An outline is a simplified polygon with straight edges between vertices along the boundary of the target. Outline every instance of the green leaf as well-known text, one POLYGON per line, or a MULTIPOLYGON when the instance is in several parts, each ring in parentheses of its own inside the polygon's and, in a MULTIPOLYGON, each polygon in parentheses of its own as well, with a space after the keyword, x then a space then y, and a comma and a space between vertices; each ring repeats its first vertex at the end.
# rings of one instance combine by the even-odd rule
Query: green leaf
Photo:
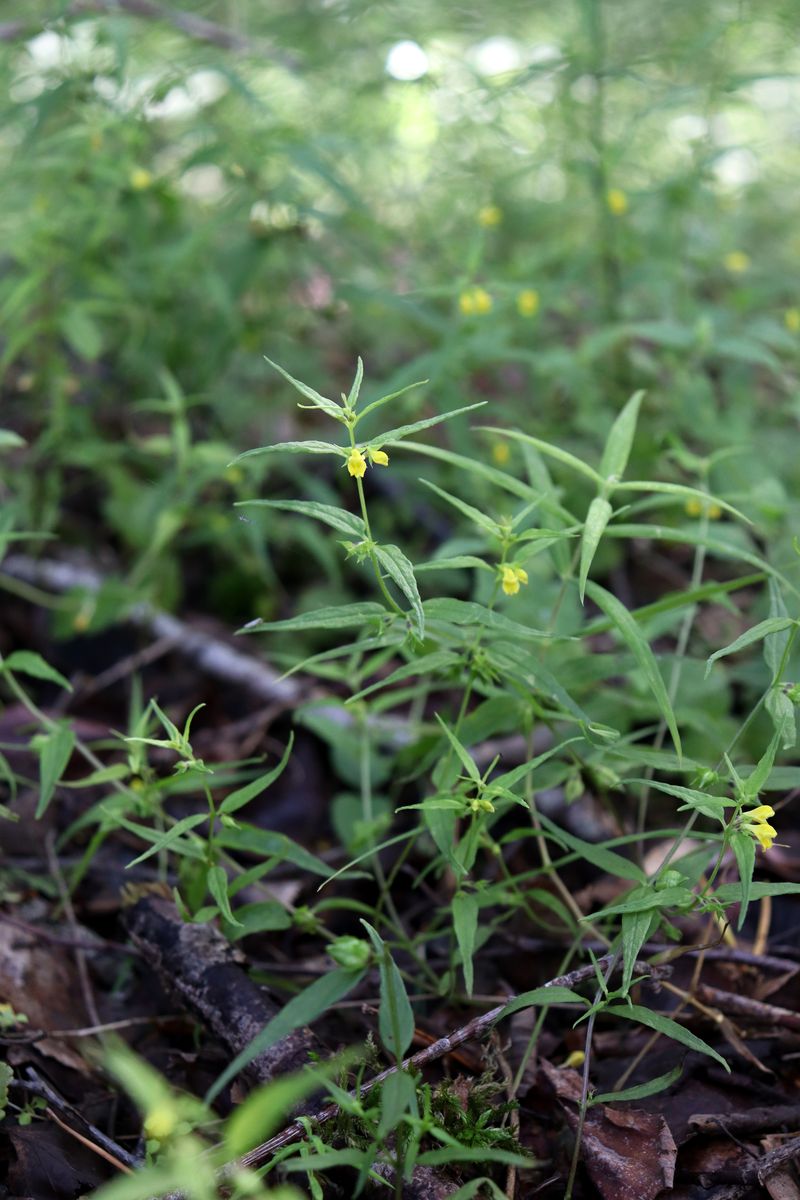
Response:
POLYGON ((411 1043, 414 1030, 414 1016, 401 975, 379 933, 365 920, 361 920, 377 952, 380 972, 380 995, 379 1028, 382 1043, 387 1051, 399 1064, 411 1043))
POLYGON ((424 571, 451 570, 473 568, 493 572, 493 568, 484 560, 472 555, 458 555, 450 557, 436 558, 415 565, 415 570, 417 574, 424 571))
POLYGON ((446 736, 453 750, 470 778, 476 783, 481 782, 481 776, 477 766, 465 748, 437 712, 435 715, 439 724, 446 736))
POLYGON ((265 454, 284 452, 295 454, 301 453, 316 454, 332 454, 347 458, 348 449, 336 444, 315 440, 291 441, 253 448, 238 455, 227 465, 231 466, 247 458, 265 454))
POLYGON ((176 843, 180 841, 185 833, 205 822, 209 822, 209 814, 205 812, 193 814, 180 820, 166 832, 156 830, 131 822, 122 820, 117 817, 124 826, 144 839, 152 843, 148 849, 128 864, 126 869, 139 864, 159 852, 168 849, 176 850, 176 843))
POLYGON ((499 536, 500 532, 498 524, 478 509, 427 480, 420 478, 420 482, 453 506, 459 511, 470 521, 485 532, 494 536, 499 536))
POLYGON ((737 929, 741 930, 744 924, 749 903, 755 862, 755 841, 749 834, 741 830, 734 830, 730 836, 730 843, 734 853, 740 878, 742 896, 737 929))
POLYGON ((225 931, 227 935, 235 940, 257 933, 284 930, 291 927, 292 919, 289 913, 277 900, 266 900, 243 905, 236 910, 236 925, 225 931))
MULTIPOLYGON (((280 366, 264 355, 265 360, 287 380, 298 392, 311 402, 311 407, 317 408, 338 420, 342 420, 342 410, 340 405, 318 393, 312 388, 293 377, 280 366)), ((308 407, 304 405, 298 405, 303 408, 308 407)))
POLYGON ((358 355, 356 371, 352 385, 347 397, 347 406, 354 410, 359 400, 361 386, 363 381, 364 369, 362 358, 358 355))
POLYGON ((425 629, 425 617, 412 563, 408 559, 396 545, 375 545, 375 554, 380 564, 395 584, 409 601, 411 605, 412 623, 415 634, 419 640, 423 640, 425 629))
POLYGON ((72 686, 66 678, 53 668, 37 653, 24 650, 13 651, 7 658, 0 661, 0 673, 9 670, 54 683, 69 691, 73 691, 72 686))
POLYGON ((452 897, 451 906, 454 929, 460 953, 467 996, 471 995, 473 990, 473 957, 478 926, 478 897, 473 893, 459 891, 452 897))
POLYGON ((248 633, 280 630, 284 632, 317 629, 339 629, 362 626, 373 620, 379 620, 388 616, 387 610, 383 605, 373 602, 358 602, 350 604, 321 608, 287 619, 269 622, 261 621, 249 624, 239 631, 248 633))
MULTIPOLYGON (((763 655, 766 663, 770 670, 773 683, 777 681, 790 635, 787 629, 767 635, 764 640, 763 655)), ((770 608, 769 617, 775 619, 788 619, 789 615, 778 584, 774 579, 768 579, 768 586, 770 601, 770 608)))
POLYGON ((530 628, 499 613, 493 611, 478 603, 448 598, 434 598, 423 602, 423 608, 428 619, 447 622, 456 625, 478 625, 495 633, 529 641, 551 639, 551 635, 541 630, 530 628))
POLYGON ((613 623, 616 629, 631 650, 650 687, 658 707, 670 733, 678 756, 682 757, 681 742, 672 706, 665 686, 653 653, 638 626, 626 607, 613 595, 595 583, 588 582, 586 588, 591 598, 613 623))
POLYGON ((210 892, 226 921, 234 926, 240 926, 241 924, 232 911, 228 894, 228 877, 223 867, 219 865, 214 865, 207 871, 207 885, 210 892))
POLYGON ((627 779, 628 784, 638 783, 683 800, 685 802, 678 811, 682 811, 688 808, 698 812, 714 820, 724 821, 724 808, 729 807, 735 807, 736 801, 727 797, 713 796, 704 792, 679 785, 666 784, 656 780, 638 779, 627 779))
POLYGON ((775 756, 780 745, 781 737, 780 732, 776 732, 770 742, 764 754, 754 769, 743 783, 741 790, 746 803, 748 797, 754 803, 758 796, 766 785, 773 768, 775 756))
POLYGON ((672 495, 687 500, 697 500, 704 505, 714 504, 748 525, 753 523, 746 515, 724 500, 704 491, 684 485, 654 481, 626 481, 615 485, 614 492, 645 492, 672 495))
POLYGON ((330 868, 324 861, 311 853, 284 834, 243 823, 237 829, 225 828, 219 829, 216 836, 217 843, 224 847, 266 857, 273 856, 280 862, 289 862, 313 874, 323 877, 330 875, 330 868))
POLYGON ((566 987, 558 985, 540 987, 521 994, 513 998, 503 1009, 497 1019, 502 1019, 519 1010, 530 1007, 548 1006, 554 1004, 578 1004, 588 1008, 588 1002, 586 998, 566 987))
POLYGON ((635 433, 639 410, 644 395, 644 391, 638 391, 629 400, 617 417, 608 435, 600 465, 600 474, 607 480, 616 482, 620 480, 626 468, 635 433))
POLYGON ((649 1081, 620 1091, 593 1095, 589 1100, 589 1107, 599 1104, 641 1100, 666 1090, 680 1078, 683 1070, 683 1064, 681 1063, 668 1072, 649 1081))
POLYGON ((376 1136, 379 1139, 383 1139, 397 1127, 407 1112, 414 1112, 417 1106, 415 1079, 405 1071, 399 1070, 389 1076, 382 1085, 380 1099, 380 1122, 376 1136))
POLYGON ((35 814, 37 820, 44 814, 51 800, 58 782, 70 760, 76 740, 74 732, 68 725, 60 724, 37 739, 40 771, 40 793, 35 814))
POLYGON ((540 823, 552 836, 554 840, 566 846, 597 867, 608 874, 640 883, 644 882, 646 877, 641 868, 635 863, 601 845, 597 845, 587 842, 563 829, 541 812, 539 818, 540 823))
POLYGON ((542 453, 561 462, 587 477, 600 487, 604 482, 603 477, 591 467, 570 453, 558 447, 527 434, 491 426, 477 426, 479 430, 497 434, 534 447, 542 453))
MULTIPOLYGON (((225 1159, 235 1159, 262 1143, 274 1133, 301 1100, 320 1088, 320 1075, 326 1076, 339 1071, 346 1065, 348 1055, 341 1055, 316 1070, 306 1070, 281 1077, 251 1092, 244 1101, 236 1106, 225 1124, 224 1133, 225 1159)), ((278 1195, 273 1192, 273 1196, 278 1200, 278 1195)))
POLYGON ((627 995, 631 984, 635 965, 639 952, 650 934, 653 923, 658 924, 658 916, 648 911, 640 911, 623 914, 621 924, 621 936, 623 952, 623 964, 622 991, 623 995, 627 995))
POLYGON ((428 380, 420 380, 408 384, 394 392, 390 393, 379 398, 367 405, 359 415, 356 424, 366 417, 372 412, 382 406, 416 388, 422 386, 428 382, 428 380))
POLYGON ((784 631, 797 624, 796 620, 786 617, 769 617, 755 625, 725 647, 717 651, 707 659, 706 670, 707 677, 714 662, 723 657, 735 653, 768 636, 784 631))
POLYGON ((536 1165, 532 1158, 519 1153, 483 1146, 448 1145, 439 1149, 429 1150, 420 1154, 417 1161, 420 1165, 436 1166, 456 1162, 472 1162, 480 1164, 491 1162, 523 1168, 530 1168, 536 1165))
POLYGON ((487 401, 481 401, 443 414, 392 429, 374 438, 369 439, 368 444, 374 448, 379 449, 384 446, 391 445, 413 434, 485 405, 487 401))
MULTIPOLYGON (((753 882, 750 888, 749 898, 751 902, 765 898, 786 895, 800 895, 800 884, 790 883, 769 883, 753 882)), ((715 898, 724 906, 735 903, 740 903, 743 898, 743 889, 741 883, 722 884, 715 892, 715 898)))
POLYGON ((364 975, 364 971, 353 972, 342 969, 334 969, 316 980, 308 987, 290 1000, 284 1007, 229 1064, 207 1092, 204 1101, 210 1105, 227 1084, 258 1055, 262 1054, 302 1025, 307 1025, 336 1004, 358 985, 364 975))
POLYGON ((17 433, 8 429, 0 428, 0 450, 20 448, 28 443, 17 433))
POLYGON ((670 1018, 639 1005, 611 1005, 604 1008, 606 1013, 621 1017, 644 1025, 680 1043, 690 1049, 714 1058, 730 1073, 730 1068, 726 1060, 704 1041, 670 1018))
POLYGON ((447 649, 420 656, 398 668, 388 676, 370 685, 347 699, 348 704, 362 699, 379 689, 387 688, 410 678, 425 674, 434 684, 436 675, 442 677, 452 668, 462 663, 462 656, 447 649))
POLYGON ((361 540, 367 538, 366 529, 362 518, 334 506, 321 503, 292 500, 276 500, 255 499, 237 502, 234 507, 265 507, 294 512, 316 519, 350 536, 361 540))
POLYGON ((272 770, 231 793, 225 798, 219 808, 218 812, 229 814, 239 810, 262 792, 271 786, 280 776, 288 763, 293 747, 294 736, 292 732, 281 760, 272 770))
POLYGON ((658 889, 649 884, 633 890, 626 898, 589 914, 582 919, 586 921, 594 921, 611 916, 643 912, 651 912, 656 909, 668 909, 674 907, 689 907, 695 900, 693 893, 687 888, 678 886, 658 889))
POLYGON ((579 591, 581 602, 584 602, 585 588, 589 570, 603 533, 613 513, 612 505, 605 499, 601 497, 595 497, 590 505, 584 526, 582 538, 579 575, 579 591))

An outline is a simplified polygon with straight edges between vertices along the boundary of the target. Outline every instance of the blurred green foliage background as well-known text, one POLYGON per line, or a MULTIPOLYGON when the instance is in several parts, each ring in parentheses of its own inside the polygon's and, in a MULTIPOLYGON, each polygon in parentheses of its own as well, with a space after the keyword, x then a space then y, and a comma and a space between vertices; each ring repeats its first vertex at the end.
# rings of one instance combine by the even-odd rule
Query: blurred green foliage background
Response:
MULTIPOLYGON (((8 1, 0 25, 3 108, 0 292, 1 425, 25 437, 28 447, 4 457, 3 528, 47 534, 60 546, 102 554, 118 588, 82 621, 101 625, 132 592, 173 608, 188 598, 234 620, 279 611, 282 533, 275 523, 268 551, 256 524, 236 518, 230 504, 264 482, 290 496, 297 462, 225 469, 239 450, 314 428, 262 353, 329 395, 349 386, 358 353, 366 360, 366 399, 423 377, 431 382, 404 403, 403 420, 486 398, 489 424, 511 424, 593 458, 618 410, 633 388, 647 388, 633 473, 696 483, 706 456, 725 446, 739 451, 713 467, 713 486, 754 517, 780 569, 793 571, 797 465, 800 234, 795 211, 800 152, 798 2, 575 0, 559 5, 283 0, 210 0, 178 9, 144 0, 70 3, 8 1)), ((320 533, 308 529, 299 555, 292 522, 293 578, 306 606, 343 583, 335 552, 320 533)), ((384 483, 395 521, 417 531, 421 517, 408 495, 416 467, 384 483)), ((331 473, 303 481, 320 500, 338 494, 344 482, 331 473)), ((458 422, 443 435, 457 451, 476 443, 458 422)), ((513 450, 484 438, 481 449, 500 466, 513 450)))

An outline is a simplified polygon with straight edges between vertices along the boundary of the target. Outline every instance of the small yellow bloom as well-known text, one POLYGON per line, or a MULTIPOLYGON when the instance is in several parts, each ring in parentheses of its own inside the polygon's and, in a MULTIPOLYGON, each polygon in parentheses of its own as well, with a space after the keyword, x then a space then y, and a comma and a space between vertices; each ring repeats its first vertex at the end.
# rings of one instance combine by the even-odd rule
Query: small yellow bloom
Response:
POLYGON ((483 227, 488 228, 495 227, 501 223, 502 219, 502 210, 496 205, 491 204, 481 208, 478 213, 478 223, 483 227))
POLYGON ((494 443, 491 449, 491 454, 493 462, 498 466, 503 466, 507 464, 510 458, 510 450, 508 443, 499 441, 494 443))
POLYGON ((459 298, 459 306, 462 313, 467 316, 474 315, 485 315, 491 311, 493 302, 491 297, 487 291, 481 287, 476 286, 463 291, 459 298))
POLYGON ((736 250, 726 254, 723 260, 723 264, 728 271, 733 274, 743 274, 750 268, 750 258, 745 252, 736 250))
POLYGON ((748 821, 754 821, 764 822, 775 815, 774 809, 769 805, 761 805, 756 808, 744 814, 748 821))
POLYGON ((525 289, 518 294, 516 302, 517 309, 520 315, 524 317, 534 317, 540 308, 540 300, 539 293, 533 289, 525 289))
POLYGON ((346 461, 347 469, 350 475, 357 478, 362 478, 365 474, 367 465, 365 457, 358 448, 353 448, 350 453, 346 461))
POLYGON ((719 520, 723 514, 721 508, 717 503, 713 502, 705 507, 698 498, 692 497, 685 502, 685 510, 688 515, 694 517, 698 517, 704 514, 711 520, 719 520))
POLYGON ((606 197, 608 207, 611 213, 615 216, 622 216, 628 211, 629 203, 626 193, 620 189, 616 188, 612 188, 608 190, 606 197))
POLYGON ((164 1140, 175 1130, 177 1123, 177 1113, 173 1106, 162 1102, 149 1112, 144 1122, 144 1132, 147 1137, 160 1141, 164 1140))
POLYGON ((784 323, 786 327, 790 332, 795 333, 800 332, 800 308, 792 307, 785 311, 784 316, 784 323))
POLYGON ((774 816, 774 809, 768 805, 761 805, 751 810, 741 814, 740 823, 742 830, 750 834, 760 845, 764 851, 769 850, 777 836, 776 830, 769 824, 767 818, 774 816))
POLYGON ((566 1068, 571 1068, 576 1069, 582 1067, 585 1061, 585 1052, 581 1050, 573 1050, 567 1057, 562 1065, 566 1068))
POLYGON ((132 170, 129 177, 129 183, 132 189, 139 191, 143 191, 148 189, 152 186, 153 178, 151 172, 144 168, 138 167, 132 170))
POLYGON ((524 569, 510 565, 503 565, 501 572, 501 579, 502 589, 505 594, 510 596, 515 595, 519 592, 521 584, 528 584, 528 577, 527 573, 524 569))
POLYGON ((374 450, 367 448, 367 454, 372 465, 388 466, 389 460, 387 453, 381 450, 374 450))

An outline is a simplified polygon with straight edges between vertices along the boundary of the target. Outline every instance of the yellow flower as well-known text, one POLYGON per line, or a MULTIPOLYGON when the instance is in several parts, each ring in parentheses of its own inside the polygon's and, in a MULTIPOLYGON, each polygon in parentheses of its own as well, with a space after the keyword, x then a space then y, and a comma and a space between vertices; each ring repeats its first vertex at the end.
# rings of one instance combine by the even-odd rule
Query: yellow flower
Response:
POLYGON ((516 302, 518 313, 524 317, 533 317, 537 312, 540 306, 540 300, 539 293, 533 289, 525 289, 518 294, 516 302))
POLYGON ((612 188, 607 191, 606 199, 609 210, 615 216, 622 216, 627 212, 629 205, 626 193, 620 189, 616 188, 612 188))
POLYGON ((502 220, 502 211, 498 206, 491 204, 481 208, 478 213, 478 223, 483 227, 489 228, 494 227, 500 224, 502 220))
POLYGON ((388 454, 381 450, 373 450, 368 447, 367 452, 368 458, 373 465, 388 466, 389 462, 388 454))
POLYGON ((788 331, 795 333, 800 332, 800 308, 792 307, 785 311, 784 316, 784 323, 788 331))
POLYGON ((476 286, 463 291, 459 298, 459 305, 461 312, 465 315, 484 315, 491 311, 492 305, 492 298, 482 287, 476 286))
POLYGON ((510 596, 515 595, 519 592, 521 584, 528 584, 528 577, 527 573, 524 569, 510 565, 504 565, 501 570, 501 579, 502 589, 505 594, 510 596))
POLYGON ((726 254, 723 260, 723 264, 728 271, 734 274, 744 274, 749 268, 751 259, 745 252, 736 250, 726 254))
POLYGON ((742 814, 740 818, 741 828, 752 836, 760 845, 765 852, 770 849, 777 835, 776 830, 768 823, 767 818, 774 815, 774 809, 768 805, 761 805, 750 811, 742 814))
POLYGON ((719 505, 713 502, 705 507, 698 498, 692 497, 685 502, 685 510, 689 516, 698 517, 702 515, 704 511, 710 520, 716 520, 720 519, 722 515, 722 511, 719 505))
POLYGON ((174 1130, 177 1124, 177 1114, 173 1106, 162 1102, 149 1112, 144 1122, 144 1131, 147 1137, 160 1141, 165 1140, 174 1130))
POLYGON ((351 451, 346 461, 347 469, 350 475, 362 479, 365 474, 367 464, 363 454, 359 449, 354 447, 351 451))
POLYGON ((493 462, 498 466, 503 466, 507 464, 510 458, 510 448, 506 442, 499 441, 494 443, 491 449, 491 454, 493 462))
POLYGON ((585 1052, 581 1050, 573 1050, 567 1057, 562 1065, 563 1067, 576 1069, 584 1065, 585 1059, 585 1052))
POLYGON ((153 182, 153 177, 150 171, 144 168, 138 167, 132 170, 129 177, 129 183, 132 189, 139 191, 143 191, 149 189, 153 182))

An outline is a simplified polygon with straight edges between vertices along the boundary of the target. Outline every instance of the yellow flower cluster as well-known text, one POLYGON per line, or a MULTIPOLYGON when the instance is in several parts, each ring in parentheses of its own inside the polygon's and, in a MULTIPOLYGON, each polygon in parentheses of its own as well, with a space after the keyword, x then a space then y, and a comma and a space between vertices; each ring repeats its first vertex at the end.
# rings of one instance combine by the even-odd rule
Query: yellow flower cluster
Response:
POLYGON ((735 250, 726 254, 723 259, 723 264, 728 271, 733 274, 743 274, 750 268, 750 258, 744 251, 735 250))
POLYGON ((498 226, 502 220, 502 211, 497 205, 491 204, 481 208, 478 213, 478 222, 482 227, 489 228, 498 226))
POLYGON ((505 594, 510 596, 515 595, 519 592, 521 584, 528 584, 528 576, 525 570, 516 566, 507 564, 502 566, 501 571, 501 579, 502 589, 505 594))
POLYGON ((792 307, 785 311, 784 316, 784 323, 786 327, 790 332, 795 333, 800 332, 800 308, 792 307))
POLYGON ((714 520, 721 519, 722 511, 719 505, 713 502, 706 506, 697 498, 692 497, 687 500, 685 506, 685 510, 689 516, 698 517, 702 515, 704 510, 709 519, 714 520))
POLYGON ((516 303, 517 309, 520 315, 524 317, 534 317, 540 308, 540 300, 539 293, 533 289, 526 289, 518 293, 516 303))
POLYGON ((370 447, 366 447, 366 458, 360 449, 353 447, 346 460, 347 469, 350 475, 357 478, 364 478, 367 466, 367 459, 371 465, 388 466, 389 460, 388 455, 383 450, 374 450, 370 447))
POLYGON ((459 298, 459 307, 463 315, 467 316, 476 315, 485 315, 491 311, 493 303, 492 298, 486 290, 479 286, 474 286, 462 292, 459 298))
POLYGON ((620 189, 616 188, 612 188, 607 191, 606 199, 609 210, 614 216, 622 216, 628 211, 629 203, 626 193, 620 189))
POLYGON ((510 449, 508 443, 504 441, 497 441, 492 445, 491 454, 493 462, 498 466, 505 466, 508 462, 510 458, 510 449))
POLYGON ((760 845, 765 852, 770 849, 777 835, 776 831, 768 822, 768 818, 774 816, 774 809, 768 805, 760 805, 754 809, 740 815, 740 827, 752 836, 760 845))

